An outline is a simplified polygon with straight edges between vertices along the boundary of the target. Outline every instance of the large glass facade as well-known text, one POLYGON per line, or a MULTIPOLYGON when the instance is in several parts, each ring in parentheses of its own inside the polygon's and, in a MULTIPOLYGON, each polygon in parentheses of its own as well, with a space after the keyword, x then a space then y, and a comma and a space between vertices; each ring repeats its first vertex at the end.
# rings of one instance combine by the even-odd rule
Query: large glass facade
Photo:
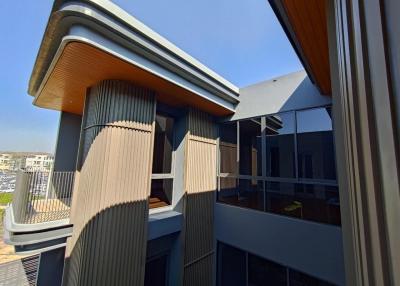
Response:
POLYGON ((220 141, 219 139, 220 159, 220 173, 237 174, 238 163, 237 158, 237 126, 236 122, 224 124, 224 127, 220 129, 219 135, 220 141))
POLYGON ((240 137, 239 148, 239 173, 240 175, 261 176, 262 172, 261 133, 261 118, 252 119, 239 122, 239 139, 240 137))
POLYGON ((224 203, 322 223, 341 225, 340 216, 339 193, 336 178, 336 170, 331 113, 330 107, 323 107, 305 110, 281 113, 253 119, 249 119, 221 124, 220 129, 220 167, 218 201, 224 203))
POLYGON ((262 286, 266 285, 283 286, 287 286, 287 272, 286 268, 280 265, 254 255, 248 254, 248 286, 262 286))
POLYGON ((220 286, 240 286, 244 285, 253 286, 331 286, 333 285, 315 277, 309 275, 266 259, 220 242, 218 242, 217 285, 220 286))
POLYGON ((220 190, 218 194, 218 200, 225 203, 248 208, 260 210, 264 210, 264 199, 263 182, 255 179, 240 179, 229 177, 220 177, 220 190))
POLYGON ((296 112, 297 120, 297 135, 298 157, 298 167, 299 177, 303 178, 321 180, 336 180, 335 159, 334 145, 332 128, 331 109, 329 108, 317 108, 319 109, 314 109, 296 112))
POLYGON ((295 178, 295 122, 294 111, 272 116, 266 116, 266 125, 265 129, 266 137, 265 143, 266 147, 265 155, 266 161, 266 176, 269 177, 295 178))
POLYGON ((241 286, 246 285, 246 264, 247 266, 246 257, 246 253, 243 251, 225 244, 219 243, 218 246, 218 267, 217 285, 222 286, 241 286))

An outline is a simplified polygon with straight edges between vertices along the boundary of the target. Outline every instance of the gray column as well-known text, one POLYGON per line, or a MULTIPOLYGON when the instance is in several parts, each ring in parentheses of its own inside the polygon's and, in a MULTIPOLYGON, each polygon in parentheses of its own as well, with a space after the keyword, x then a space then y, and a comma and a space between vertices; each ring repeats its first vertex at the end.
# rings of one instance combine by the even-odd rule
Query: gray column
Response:
POLYGON ((79 141, 81 128, 82 116, 80 115, 65 112, 61 112, 55 154, 54 171, 75 171, 77 162, 79 141))
POLYGON ((388 19, 385 14, 389 15, 387 8, 396 6, 391 1, 365 0, 356 1, 337 0, 328 2, 328 28, 332 86, 334 126, 341 208, 343 239, 347 285, 400 285, 400 189, 399 172, 400 161, 397 120, 398 116, 398 86, 392 79, 396 79, 397 73, 393 67, 397 63, 393 53, 395 36, 390 33, 394 31, 392 14, 388 19))
POLYGON ((147 235, 148 211, 148 197, 150 189, 153 137, 155 110, 155 100, 152 92, 122 81, 109 80, 102 82, 91 89, 87 96, 83 121, 80 162, 79 162, 77 187, 74 194, 71 212, 71 221, 74 225, 72 238, 68 240, 66 252, 66 270, 64 274, 64 285, 142 285, 144 281, 147 235))

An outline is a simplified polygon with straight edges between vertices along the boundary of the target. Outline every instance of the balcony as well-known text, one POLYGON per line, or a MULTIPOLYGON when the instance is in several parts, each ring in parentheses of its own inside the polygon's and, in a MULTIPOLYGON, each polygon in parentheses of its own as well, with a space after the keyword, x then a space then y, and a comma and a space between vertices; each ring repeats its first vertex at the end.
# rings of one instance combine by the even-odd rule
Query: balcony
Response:
POLYGON ((19 171, 17 176, 17 180, 12 205, 12 210, 15 223, 22 224, 35 224, 68 219, 69 217, 74 179, 74 172, 60 172, 38 171, 33 172, 19 171))
POLYGON ((66 238, 71 235, 72 227, 69 221, 70 211, 74 181, 74 172, 58 171, 31 171, 19 170, 17 176, 16 185, 12 202, 6 210, 5 223, 5 231, 4 238, 5 242, 14 246, 17 253, 35 253, 36 250, 54 249, 65 245, 66 238))

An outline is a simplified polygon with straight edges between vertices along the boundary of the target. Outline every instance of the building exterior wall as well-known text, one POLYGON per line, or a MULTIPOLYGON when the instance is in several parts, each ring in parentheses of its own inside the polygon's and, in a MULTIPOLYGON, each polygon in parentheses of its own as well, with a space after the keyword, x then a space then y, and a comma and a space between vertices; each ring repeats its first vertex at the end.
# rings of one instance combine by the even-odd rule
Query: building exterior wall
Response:
POLYGON ((346 281, 348 285, 400 285, 400 261, 398 252, 400 240, 400 201, 398 120, 399 116, 398 103, 398 84, 395 79, 399 77, 395 66, 398 61, 393 53, 396 38, 393 16, 396 12, 386 10, 395 7, 394 1, 349 1, 336 0, 327 2, 330 64, 332 85, 333 113, 336 119, 335 126, 335 140, 337 153, 339 186, 343 190, 341 198, 343 224, 342 229, 346 271, 346 281))
POLYGON ((74 194, 71 212, 71 221, 74 225, 72 237, 69 239, 66 251, 66 270, 64 274, 64 285, 142 285, 144 280, 147 236, 148 204, 150 185, 155 107, 154 95, 151 91, 136 87, 130 83, 111 80, 102 82, 90 90, 87 97, 83 123, 80 162, 78 170, 79 177, 74 194))
POLYGON ((61 112, 56 146, 54 165, 54 171, 75 171, 78 155, 78 151, 82 120, 82 116, 65 112, 61 112))
MULTIPOLYGON (((337 182, 335 182, 335 168, 332 130, 324 122, 330 122, 331 98, 322 96, 302 71, 276 79, 264 82, 242 89, 243 93, 237 112, 233 117, 221 123, 219 144, 220 158, 219 191, 218 196, 226 194, 226 198, 218 199, 215 209, 215 233, 217 242, 226 244, 289 268, 294 269, 318 279, 337 285, 345 285, 344 263, 340 222, 340 214, 334 213, 338 220, 329 218, 329 210, 327 216, 321 212, 330 206, 321 204, 311 217, 291 214, 294 218, 278 212, 267 204, 272 202, 266 199, 271 195, 291 198, 285 205, 296 203, 301 204, 301 214, 314 203, 307 204, 308 199, 320 202, 329 202, 323 184, 331 184, 337 196, 337 182), (291 165, 297 166, 292 175, 280 176, 268 173, 270 161, 265 160, 267 141, 270 149, 277 148, 279 172, 291 165), (322 184, 304 192, 304 203, 298 190, 282 187, 279 191, 266 188, 271 181, 285 184, 310 182, 322 184), (249 149, 241 150, 247 133, 241 133, 249 122, 259 125, 257 135, 250 133, 254 138, 265 137, 259 144, 249 149), (312 180, 303 177, 304 167, 299 161, 303 153, 312 154, 312 164, 308 171, 313 174, 312 180), (317 120, 321 125, 298 131, 300 125, 309 124, 317 120), (277 124, 275 128, 279 139, 272 141, 268 139, 267 132, 273 134, 273 124, 277 124), (245 181, 253 187, 244 193, 237 181, 245 181), (313 120, 300 120, 302 114, 314 114, 319 115, 313 120), (247 198, 245 194, 257 194, 257 202, 247 198), (334 176, 329 180, 321 180, 325 173, 334 176), (238 199, 232 201, 231 195, 239 190, 238 199), (327 145, 331 146, 328 156, 333 160, 326 160, 327 145), (248 173, 244 174, 240 168, 247 165, 248 173), (280 127, 285 130, 281 136, 278 132, 280 127), (260 198, 262 191, 264 189, 264 198, 260 198), (291 149, 295 155, 290 157, 291 149), (283 115, 290 119, 285 121, 283 115)), ((217 269, 217 278, 221 274, 217 269)))
POLYGON ((192 109, 189 111, 188 118, 187 146, 186 153, 185 190, 186 191, 184 213, 185 220, 184 237, 184 281, 183 285, 189 286, 196 285, 213 285, 213 278, 215 249, 214 234, 214 209, 216 185, 217 147, 216 126, 212 117, 204 113, 192 109))

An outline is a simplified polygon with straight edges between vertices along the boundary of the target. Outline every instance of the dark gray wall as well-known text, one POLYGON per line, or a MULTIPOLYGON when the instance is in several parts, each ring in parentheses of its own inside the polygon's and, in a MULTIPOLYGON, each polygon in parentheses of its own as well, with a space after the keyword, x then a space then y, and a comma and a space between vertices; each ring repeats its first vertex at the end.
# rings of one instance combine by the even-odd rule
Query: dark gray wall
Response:
POLYGON ((282 216, 217 203, 215 210, 215 225, 216 239, 220 241, 291 268, 295 269, 313 276, 338 285, 345 285, 345 276, 343 262, 341 231, 340 227, 333 226, 300 220, 282 216))
POLYGON ((82 116, 70 113, 65 112, 61 112, 55 155, 54 170, 57 171, 75 171, 76 167, 76 163, 78 154, 78 148, 79 144, 82 116))
POLYGON ((63 247, 41 253, 40 257, 40 261, 37 282, 37 286, 61 285, 63 272, 64 262, 65 247, 63 247))
POLYGON ((400 26, 399 19, 400 5, 400 1, 396 0, 384 0, 384 20, 386 21, 386 25, 387 33, 386 32, 388 55, 390 60, 388 63, 390 70, 390 74, 392 86, 393 98, 395 104, 397 125, 398 130, 397 135, 399 142, 400 140, 400 131, 399 133, 400 125, 400 26))

